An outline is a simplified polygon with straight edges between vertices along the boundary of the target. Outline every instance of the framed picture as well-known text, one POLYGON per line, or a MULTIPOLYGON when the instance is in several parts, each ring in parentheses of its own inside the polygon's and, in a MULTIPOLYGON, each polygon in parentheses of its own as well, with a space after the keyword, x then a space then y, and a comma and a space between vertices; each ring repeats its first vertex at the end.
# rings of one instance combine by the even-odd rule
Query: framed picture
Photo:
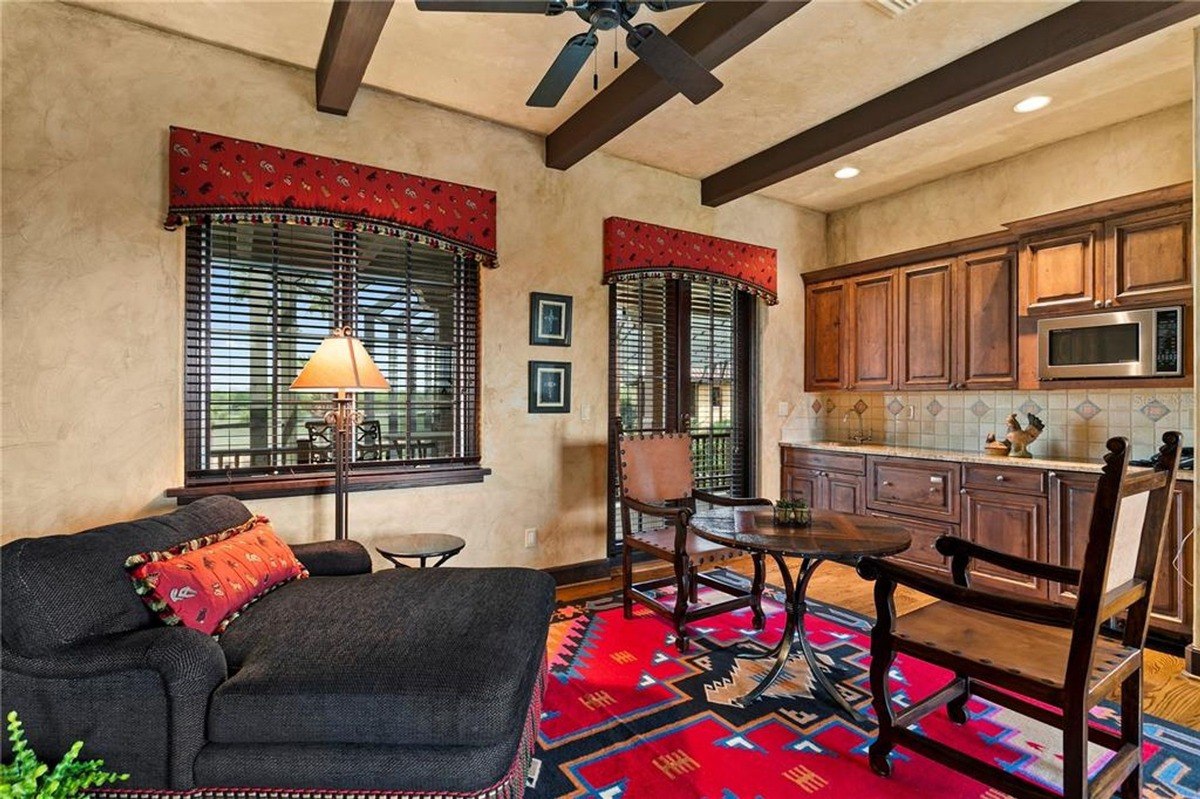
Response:
POLYGON ((530 294, 530 345, 570 346, 572 330, 572 305, 573 301, 571 296, 540 293, 530 294))
POLYGON ((571 362, 538 361, 530 361, 528 377, 528 413, 569 413, 571 402, 571 362))

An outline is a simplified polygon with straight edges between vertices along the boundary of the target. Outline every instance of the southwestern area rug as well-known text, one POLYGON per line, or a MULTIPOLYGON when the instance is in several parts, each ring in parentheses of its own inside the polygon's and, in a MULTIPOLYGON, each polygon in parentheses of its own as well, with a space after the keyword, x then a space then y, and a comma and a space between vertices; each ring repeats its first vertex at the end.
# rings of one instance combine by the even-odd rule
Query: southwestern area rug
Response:
MULTIPOLYGON (((804 657, 794 655, 784 676, 758 701, 745 710, 733 704, 768 666, 767 661, 739 659, 734 655, 765 651, 778 641, 784 616, 778 591, 763 602, 768 614, 766 630, 755 633, 748 609, 692 625, 698 634, 688 655, 677 653, 668 624, 639 607, 632 622, 623 618, 618 595, 559 605, 548 641, 549 674, 539 737, 526 795, 530 799, 558 797, 632 798, 775 799, 782 796, 845 799, 1002 799, 1005 795, 902 749, 893 754, 893 776, 884 780, 870 772, 865 752, 875 733, 875 723, 855 724, 814 696, 804 657)), ((976 698, 968 705, 973 720, 964 727, 953 726, 942 712, 922 722, 922 731, 1035 782, 1057 788, 1061 776, 1058 732, 976 698)), ((873 719, 867 682, 870 621, 857 614, 810 600, 806 625, 816 654, 850 703, 873 719)), ((1149 716, 1145 717, 1146 799, 1200 799, 1200 733, 1149 716)), ((950 679, 947 672, 900 656, 892 674, 899 703, 926 695, 950 679)), ((1097 724, 1112 723, 1117 717, 1114 708, 1102 705, 1093 712, 1097 724)))

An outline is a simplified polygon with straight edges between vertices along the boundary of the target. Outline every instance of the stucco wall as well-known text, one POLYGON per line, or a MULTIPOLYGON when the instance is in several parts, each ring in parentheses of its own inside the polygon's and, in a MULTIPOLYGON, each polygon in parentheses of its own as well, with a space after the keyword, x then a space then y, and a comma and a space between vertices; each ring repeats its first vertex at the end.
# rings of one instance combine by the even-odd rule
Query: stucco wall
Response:
MULTIPOLYGON (((361 91, 348 119, 315 112, 312 74, 59 4, 3 3, 3 66, 3 538, 50 534, 171 509, 161 492, 182 481, 182 235, 163 231, 167 126, 187 126, 497 190, 500 269, 483 274, 483 463, 495 471, 482 485, 354 493, 350 509, 352 534, 366 541, 383 532, 446 531, 464 535, 469 545, 455 563, 553 566, 604 557, 608 289, 600 284, 603 217, 621 215, 772 246, 779 249, 781 304, 762 313, 762 480, 772 489, 778 474, 779 403, 801 394, 801 271, 824 265, 824 217, 756 196, 716 210, 701 207, 697 182, 599 153, 565 173, 543 168, 540 139, 497 125, 371 90, 361 91), (526 414, 526 361, 549 353, 526 345, 529 291, 559 292, 575 296, 574 347, 549 354, 574 362, 573 414, 560 416, 526 414), (537 549, 522 546, 526 526, 541 530, 537 549)), ((332 499, 307 497, 253 501, 294 542, 332 535, 332 499)))
POLYGON ((1192 114, 1188 103, 1075 137, 830 214, 828 224, 829 264, 841 264, 1003 229, 1002 223, 1185 181, 1192 180, 1192 114))

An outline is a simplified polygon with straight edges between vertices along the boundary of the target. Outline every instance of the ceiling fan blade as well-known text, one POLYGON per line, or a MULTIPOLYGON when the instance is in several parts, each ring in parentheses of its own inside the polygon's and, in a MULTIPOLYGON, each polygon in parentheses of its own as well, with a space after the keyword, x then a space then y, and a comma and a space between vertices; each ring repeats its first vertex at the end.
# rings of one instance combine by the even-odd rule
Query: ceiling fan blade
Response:
POLYGON ((510 13, 547 14, 558 13, 557 8, 563 4, 552 0, 415 0, 417 9, 423 11, 448 11, 490 13, 510 13))
POLYGON ((643 0, 643 4, 650 10, 656 12, 661 12, 698 4, 705 0, 643 0))
POLYGON ((598 39, 592 32, 572 36, 567 42, 527 101, 529 107, 555 107, 597 46, 598 39))
POLYGON ((677 43, 655 26, 646 22, 637 26, 627 35, 627 47, 665 81, 695 104, 700 103, 722 88, 723 84, 677 43))

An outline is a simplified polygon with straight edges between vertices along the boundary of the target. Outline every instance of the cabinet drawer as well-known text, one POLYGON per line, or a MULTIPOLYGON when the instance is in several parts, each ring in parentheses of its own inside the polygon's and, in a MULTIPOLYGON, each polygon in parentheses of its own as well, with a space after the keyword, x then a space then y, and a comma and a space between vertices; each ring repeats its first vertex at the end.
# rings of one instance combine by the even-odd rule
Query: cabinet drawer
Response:
POLYGON ((964 465, 964 486, 969 489, 974 488, 992 491, 1027 493, 1041 495, 1046 494, 1046 479, 1045 472, 1039 469, 985 464, 975 464, 969 463, 964 465))
POLYGON ((791 447, 784 447, 783 452, 783 465, 817 470, 838 472, 861 475, 865 473, 865 457, 861 455, 829 452, 820 450, 791 447))
POLYGON ((959 523, 960 464, 947 462, 869 457, 867 461, 868 492, 867 507, 872 510, 887 511, 916 516, 920 519, 934 519, 959 523))
POLYGON ((892 557, 898 561, 941 572, 949 572, 947 559, 937 552, 935 545, 938 538, 944 535, 958 535, 957 526, 945 523, 917 521, 874 511, 872 516, 890 519, 902 524, 912 537, 912 543, 909 549, 892 557))

